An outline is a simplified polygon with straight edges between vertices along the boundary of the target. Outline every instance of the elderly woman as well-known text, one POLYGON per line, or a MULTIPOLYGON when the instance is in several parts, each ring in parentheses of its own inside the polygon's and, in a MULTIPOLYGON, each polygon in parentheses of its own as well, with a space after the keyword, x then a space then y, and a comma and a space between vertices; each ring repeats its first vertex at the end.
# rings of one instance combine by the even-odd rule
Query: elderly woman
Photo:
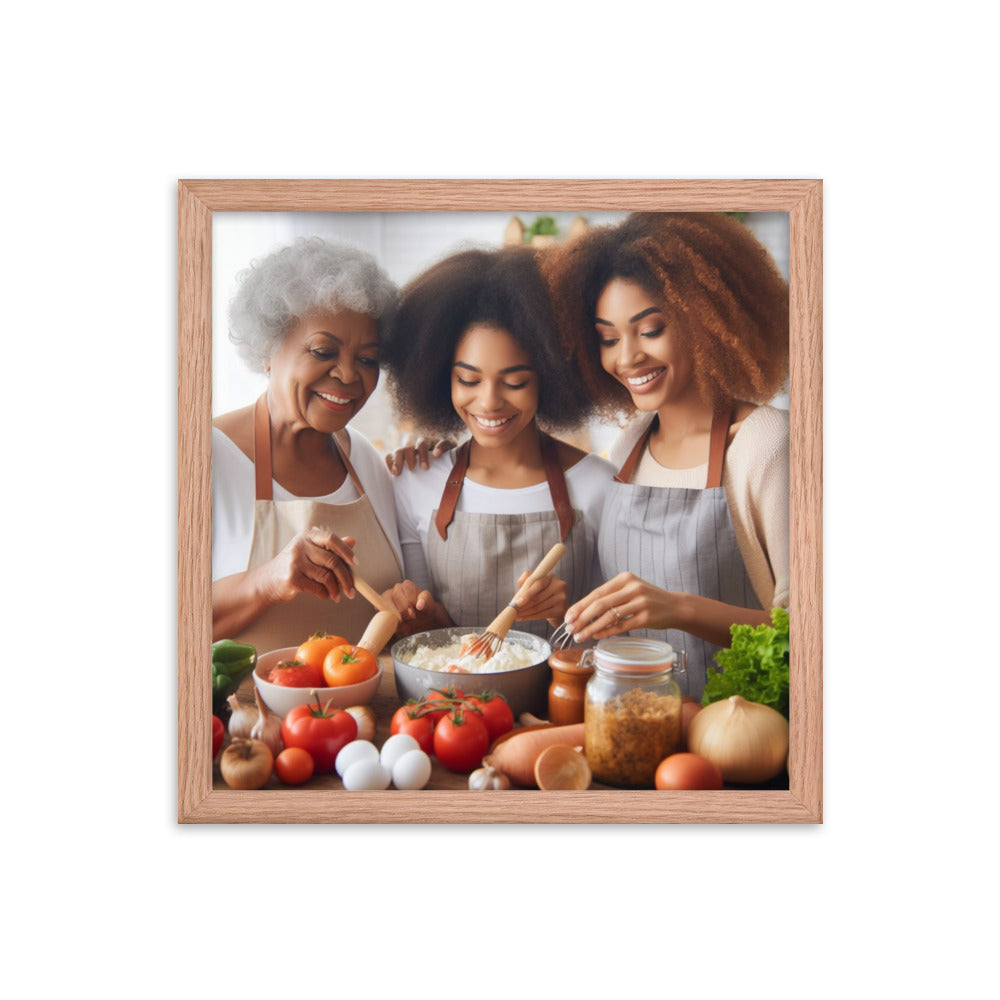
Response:
POLYGON ((715 651, 729 643, 732 623, 767 623, 771 606, 787 607, 789 580, 789 433, 787 412, 765 404, 780 390, 788 374, 788 286, 767 253, 743 224, 724 214, 632 214, 619 226, 595 228, 554 256, 548 274, 564 334, 595 402, 608 413, 636 415, 610 453, 619 472, 605 503, 598 540, 604 583, 568 608, 565 620, 581 642, 628 631, 660 638, 688 652, 688 693, 700 698, 715 651))
POLYGON ((520 629, 547 635, 546 619, 560 620, 569 601, 580 598, 597 582, 596 538, 602 500, 614 472, 608 463, 551 436, 551 431, 576 427, 594 408, 574 371, 566 365, 547 292, 534 252, 527 248, 468 250, 447 257, 406 285, 384 352, 397 408, 425 432, 449 435, 468 432, 463 444, 426 468, 404 469, 395 482, 398 524, 407 578, 392 594, 408 628, 487 625, 507 604, 519 584, 557 541, 568 548, 555 572, 535 583, 519 609, 520 629))
POLYGON ((269 386, 254 404, 218 417, 213 424, 213 637, 233 637, 267 650, 298 644, 321 630, 356 642, 373 612, 369 604, 355 597, 352 566, 377 590, 388 590, 403 578, 390 477, 373 445, 347 424, 374 392, 379 376, 381 330, 395 308, 398 291, 369 254, 313 238, 277 250, 244 272, 230 309, 230 338, 249 369, 268 374, 269 386))

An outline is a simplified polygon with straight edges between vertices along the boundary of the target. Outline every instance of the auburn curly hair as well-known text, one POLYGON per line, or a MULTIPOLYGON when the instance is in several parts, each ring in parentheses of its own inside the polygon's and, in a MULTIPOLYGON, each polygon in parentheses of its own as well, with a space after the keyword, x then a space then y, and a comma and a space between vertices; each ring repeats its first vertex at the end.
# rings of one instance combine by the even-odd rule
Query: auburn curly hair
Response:
POLYGON ((415 422, 424 431, 451 435, 466 427, 452 405, 451 381, 455 349, 462 335, 474 323, 492 324, 505 330, 529 356, 539 378, 538 424, 548 430, 575 428, 595 411, 595 404, 577 372, 567 361, 536 251, 528 247, 507 247, 496 250, 469 249, 450 255, 415 277, 403 289, 395 317, 382 339, 380 358, 388 377, 388 387, 398 414, 415 422))
POLYGON ((627 389, 603 370, 595 325, 596 303, 606 285, 614 278, 635 281, 662 306, 690 337, 696 383, 703 397, 714 405, 736 401, 766 403, 780 390, 788 375, 789 305, 788 286, 769 254, 742 222, 723 213, 634 213, 617 225, 596 227, 545 257, 543 265, 567 354, 574 361, 598 409, 609 417, 636 410, 627 389))

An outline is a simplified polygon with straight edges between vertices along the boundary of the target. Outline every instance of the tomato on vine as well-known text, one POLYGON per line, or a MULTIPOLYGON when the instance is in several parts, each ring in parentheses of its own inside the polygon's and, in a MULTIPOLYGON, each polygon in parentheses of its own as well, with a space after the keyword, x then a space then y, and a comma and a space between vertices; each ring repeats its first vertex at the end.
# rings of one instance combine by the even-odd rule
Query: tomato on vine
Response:
POLYGON ((480 694, 467 696, 464 701, 472 707, 478 710, 481 719, 486 726, 491 743, 500 736, 514 728, 514 718, 512 710, 503 695, 498 692, 487 691, 480 694))
POLYGON ((433 710, 429 713, 435 725, 453 708, 455 703, 464 698, 464 693, 452 684, 443 689, 431 689, 423 699, 423 703, 429 706, 433 703, 440 703, 440 707, 433 710))
POLYGON ((390 726, 390 735, 404 734, 409 735, 416 739, 421 749, 429 755, 433 754, 433 740, 435 724, 432 714, 422 703, 403 705, 394 713, 390 726))
POLYGON ((434 729, 434 753, 443 766, 454 772, 468 772, 478 767, 489 747, 490 738, 485 724, 475 712, 458 707, 454 709, 443 717, 434 729))

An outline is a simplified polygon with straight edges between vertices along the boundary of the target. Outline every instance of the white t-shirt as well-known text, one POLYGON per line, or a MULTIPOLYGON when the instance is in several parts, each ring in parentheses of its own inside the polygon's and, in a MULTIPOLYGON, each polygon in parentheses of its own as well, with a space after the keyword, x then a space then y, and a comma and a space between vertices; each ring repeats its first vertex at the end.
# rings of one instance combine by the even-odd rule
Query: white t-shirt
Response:
MULTIPOLYGON (((422 589, 432 589, 428 565, 428 537, 433 513, 439 506, 448 476, 453 467, 457 448, 431 463, 430 469, 404 467, 402 474, 394 479, 397 521, 405 575, 422 589)), ((515 489, 488 487, 466 478, 455 510, 459 512, 493 514, 518 514, 550 511, 554 508, 548 482, 515 489)), ((609 462, 590 453, 564 472, 572 509, 583 512, 588 537, 596 541, 606 490, 616 471, 609 462)), ((597 586, 600 581, 598 557, 594 543, 592 586, 597 586)))
MULTIPOLYGON (((222 430, 212 427, 213 496, 213 580, 246 571, 252 541, 255 495, 254 467, 252 462, 222 430)), ((366 491, 375 513, 398 557, 402 560, 397 531, 391 477, 380 454, 363 435, 349 427, 350 461, 366 491)), ((274 481, 273 486, 274 501, 309 499, 331 504, 345 504, 358 499, 358 493, 349 475, 335 492, 319 497, 296 497, 274 481)))

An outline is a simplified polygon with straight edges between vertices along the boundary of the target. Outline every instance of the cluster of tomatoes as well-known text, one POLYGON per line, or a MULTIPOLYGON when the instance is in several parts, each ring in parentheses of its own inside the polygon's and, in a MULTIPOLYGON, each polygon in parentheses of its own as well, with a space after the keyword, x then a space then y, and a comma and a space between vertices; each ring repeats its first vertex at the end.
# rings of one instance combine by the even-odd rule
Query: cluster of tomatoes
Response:
POLYGON ((377 674, 378 665, 375 655, 367 649, 351 644, 343 637, 317 632, 299 646, 293 659, 280 662, 272 668, 266 679, 273 684, 290 687, 338 687, 361 683, 377 674))
POLYGON ((390 734, 404 733, 413 737, 425 753, 436 756, 444 767, 456 773, 466 773, 478 767, 493 741, 514 727, 513 711, 501 693, 491 691, 467 695, 451 684, 448 688, 431 690, 423 699, 408 702, 397 710, 391 721, 390 734))

